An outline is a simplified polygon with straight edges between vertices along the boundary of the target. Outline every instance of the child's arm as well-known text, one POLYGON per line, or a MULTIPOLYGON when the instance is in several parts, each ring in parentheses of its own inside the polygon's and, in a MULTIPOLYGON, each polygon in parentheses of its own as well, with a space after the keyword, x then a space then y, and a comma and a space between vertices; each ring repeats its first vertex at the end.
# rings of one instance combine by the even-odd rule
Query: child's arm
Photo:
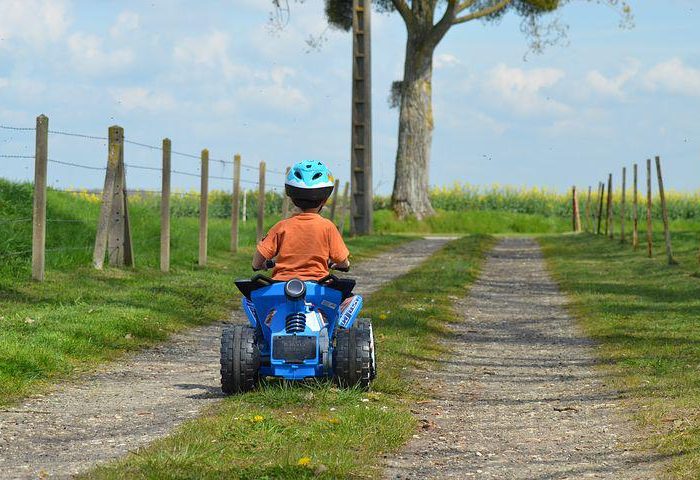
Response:
POLYGON ((265 262, 269 259, 267 259, 256 249, 252 262, 252 266, 253 270, 260 270, 264 269, 265 265, 265 262))

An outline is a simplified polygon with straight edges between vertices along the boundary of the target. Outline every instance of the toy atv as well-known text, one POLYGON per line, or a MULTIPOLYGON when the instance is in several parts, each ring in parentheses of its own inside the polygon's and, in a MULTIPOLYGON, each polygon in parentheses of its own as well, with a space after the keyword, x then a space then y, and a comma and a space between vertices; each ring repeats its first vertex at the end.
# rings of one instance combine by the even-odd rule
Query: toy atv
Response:
MULTIPOLYGON (((352 296, 355 280, 339 278, 332 274, 318 281, 302 281, 298 279, 276 281, 259 273, 251 279, 235 281, 243 295, 242 304, 250 325, 226 325, 222 334, 220 356, 222 389, 225 394, 241 393, 255 389, 262 377, 276 377, 288 380, 300 380, 310 378, 331 377, 341 386, 367 388, 376 375, 375 348, 371 320, 357 318, 364 302, 360 295, 354 296, 350 304, 341 311, 341 303, 352 296)), ((269 261, 265 268, 271 268, 274 264, 269 261)))

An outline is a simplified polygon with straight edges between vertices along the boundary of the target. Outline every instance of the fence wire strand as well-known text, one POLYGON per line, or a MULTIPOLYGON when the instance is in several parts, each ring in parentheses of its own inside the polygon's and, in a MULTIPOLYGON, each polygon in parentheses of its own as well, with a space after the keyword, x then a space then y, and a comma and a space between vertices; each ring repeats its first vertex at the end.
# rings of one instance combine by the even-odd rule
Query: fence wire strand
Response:
POLYGON ((104 171, 106 170, 106 167, 98 167, 81 164, 71 162, 67 162, 53 159, 48 159, 48 162, 58 164, 91 170, 104 171))
POLYGON ((0 125, 0 129, 6 130, 19 131, 34 131, 36 127, 23 127, 4 125, 0 125))

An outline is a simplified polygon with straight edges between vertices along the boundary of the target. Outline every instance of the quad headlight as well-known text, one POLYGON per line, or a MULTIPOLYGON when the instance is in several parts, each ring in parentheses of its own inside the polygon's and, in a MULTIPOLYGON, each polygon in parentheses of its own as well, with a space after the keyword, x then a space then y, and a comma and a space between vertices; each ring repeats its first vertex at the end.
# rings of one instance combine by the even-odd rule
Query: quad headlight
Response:
POLYGON ((306 288, 305 283, 298 279, 293 279, 286 282, 284 289, 286 296, 291 299, 296 299, 303 298, 306 292, 306 288))

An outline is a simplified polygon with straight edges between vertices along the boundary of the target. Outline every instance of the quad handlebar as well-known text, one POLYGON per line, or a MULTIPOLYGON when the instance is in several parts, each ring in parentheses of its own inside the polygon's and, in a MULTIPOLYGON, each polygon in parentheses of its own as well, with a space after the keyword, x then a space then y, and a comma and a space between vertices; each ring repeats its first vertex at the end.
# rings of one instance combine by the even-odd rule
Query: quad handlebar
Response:
MULTIPOLYGON (((271 259, 266 260, 262 268, 257 269, 253 267, 253 271, 260 271, 269 270, 274 268, 276 264, 275 260, 271 259)), ((345 267, 341 268, 335 263, 329 260, 328 263, 328 268, 332 270, 336 270, 342 272, 348 272, 350 271, 349 267, 345 267)))

